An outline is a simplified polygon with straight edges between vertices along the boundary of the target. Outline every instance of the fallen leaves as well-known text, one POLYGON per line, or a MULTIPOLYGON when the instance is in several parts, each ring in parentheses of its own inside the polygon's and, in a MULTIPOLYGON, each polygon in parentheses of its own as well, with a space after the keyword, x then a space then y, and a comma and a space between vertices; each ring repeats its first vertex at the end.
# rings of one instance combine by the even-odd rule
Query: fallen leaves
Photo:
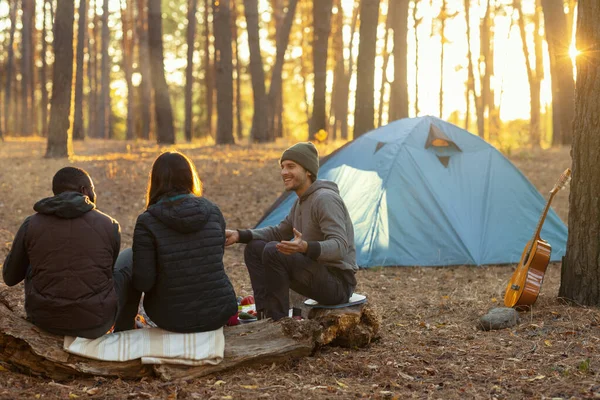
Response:
POLYGON ((335 380, 336 384, 342 388, 347 389, 348 387, 349 386, 342 382, 341 381, 335 380))
POLYGON ((140 398, 151 398, 153 397, 152 394, 151 394, 147 392, 132 392, 134 393, 130 393, 126 396, 130 399, 142 397, 140 398))
POLYGON ((538 380, 544 380, 542 379, 547 378, 543 375, 538 375, 532 378, 528 378, 525 380, 532 382, 538 380))
POLYGON ((398 371, 398 376, 409 381, 413 381, 416 379, 413 376, 406 374, 400 371, 398 371))
POLYGON ((258 388, 258 385, 240 385, 241 388, 245 389, 254 390, 258 388))
POLYGON ((100 389, 96 387, 95 388, 87 389, 87 391, 84 387, 84 391, 89 395, 93 395, 91 396, 98 394, 100 391, 100 389))

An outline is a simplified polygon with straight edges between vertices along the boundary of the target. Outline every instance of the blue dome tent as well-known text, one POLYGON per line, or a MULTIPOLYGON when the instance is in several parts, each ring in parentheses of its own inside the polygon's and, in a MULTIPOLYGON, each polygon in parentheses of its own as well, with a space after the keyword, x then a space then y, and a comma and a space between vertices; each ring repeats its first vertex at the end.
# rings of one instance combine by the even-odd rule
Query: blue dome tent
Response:
MULTIPOLYGON (((426 116, 395 121, 372 131, 347 144, 322 160, 318 178, 336 182, 349 211, 354 225, 357 262, 360 267, 387 266, 421 266, 476 265, 517 263, 525 246, 535 230, 546 200, 519 170, 495 148, 480 138, 454 125, 434 117, 426 116)), ((552 245, 552 261, 559 261, 566 250, 567 228, 551 208, 545 221, 541 237, 552 245)), ((293 192, 282 194, 256 227, 276 225, 286 216, 297 197, 293 192)))

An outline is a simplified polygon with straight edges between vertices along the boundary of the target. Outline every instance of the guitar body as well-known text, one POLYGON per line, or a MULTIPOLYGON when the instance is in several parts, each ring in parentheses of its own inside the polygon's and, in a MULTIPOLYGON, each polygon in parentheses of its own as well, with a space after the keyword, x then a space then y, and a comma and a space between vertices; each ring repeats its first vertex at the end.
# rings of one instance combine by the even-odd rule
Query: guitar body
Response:
POLYGON ((529 242, 525 247, 518 266, 514 272, 507 286, 504 299, 504 303, 506 307, 513 307, 519 309, 525 309, 529 308, 534 304, 538 297, 546 269, 550 260, 551 252, 551 245, 543 240, 537 239, 533 243, 529 242), (531 246, 528 258, 527 256, 528 250, 531 246))

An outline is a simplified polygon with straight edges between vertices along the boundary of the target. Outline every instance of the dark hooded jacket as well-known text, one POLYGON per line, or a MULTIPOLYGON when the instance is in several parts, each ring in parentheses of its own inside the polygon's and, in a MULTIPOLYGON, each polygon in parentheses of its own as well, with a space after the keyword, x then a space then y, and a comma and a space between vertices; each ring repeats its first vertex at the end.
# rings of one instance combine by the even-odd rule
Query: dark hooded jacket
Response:
POLYGON ((54 334, 94 338, 103 335, 111 328, 116 316, 117 298, 113 281, 113 266, 120 248, 120 235, 118 222, 97 210, 88 197, 76 192, 65 192, 55 196, 44 199, 35 204, 34 209, 37 213, 27 218, 19 230, 3 268, 3 279, 7 285, 13 286, 25 279, 25 306, 28 319, 37 326, 54 334))
POLYGON ((229 318, 237 312, 236 296, 230 281, 224 270, 223 260, 225 237, 225 223, 222 213, 216 205, 204 198, 191 195, 181 195, 163 200, 153 205, 138 217, 133 237, 133 285, 138 290, 144 292, 144 308, 151 320, 163 329, 176 332, 197 332, 214 330, 226 324, 229 318))

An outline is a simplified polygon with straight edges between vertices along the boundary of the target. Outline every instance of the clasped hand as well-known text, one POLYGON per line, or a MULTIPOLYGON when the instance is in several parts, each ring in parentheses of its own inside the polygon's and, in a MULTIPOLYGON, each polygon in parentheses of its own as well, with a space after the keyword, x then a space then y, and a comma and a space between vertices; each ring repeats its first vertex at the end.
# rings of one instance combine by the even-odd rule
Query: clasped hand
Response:
POLYGON ((239 232, 236 230, 225 230, 226 238, 225 246, 229 246, 238 242, 239 240, 239 232))
POLYGON ((294 228, 293 230, 294 234, 293 240, 289 241, 282 241, 275 246, 281 254, 290 255, 296 253, 306 253, 308 247, 308 243, 302 239, 302 235, 299 231, 294 228))

